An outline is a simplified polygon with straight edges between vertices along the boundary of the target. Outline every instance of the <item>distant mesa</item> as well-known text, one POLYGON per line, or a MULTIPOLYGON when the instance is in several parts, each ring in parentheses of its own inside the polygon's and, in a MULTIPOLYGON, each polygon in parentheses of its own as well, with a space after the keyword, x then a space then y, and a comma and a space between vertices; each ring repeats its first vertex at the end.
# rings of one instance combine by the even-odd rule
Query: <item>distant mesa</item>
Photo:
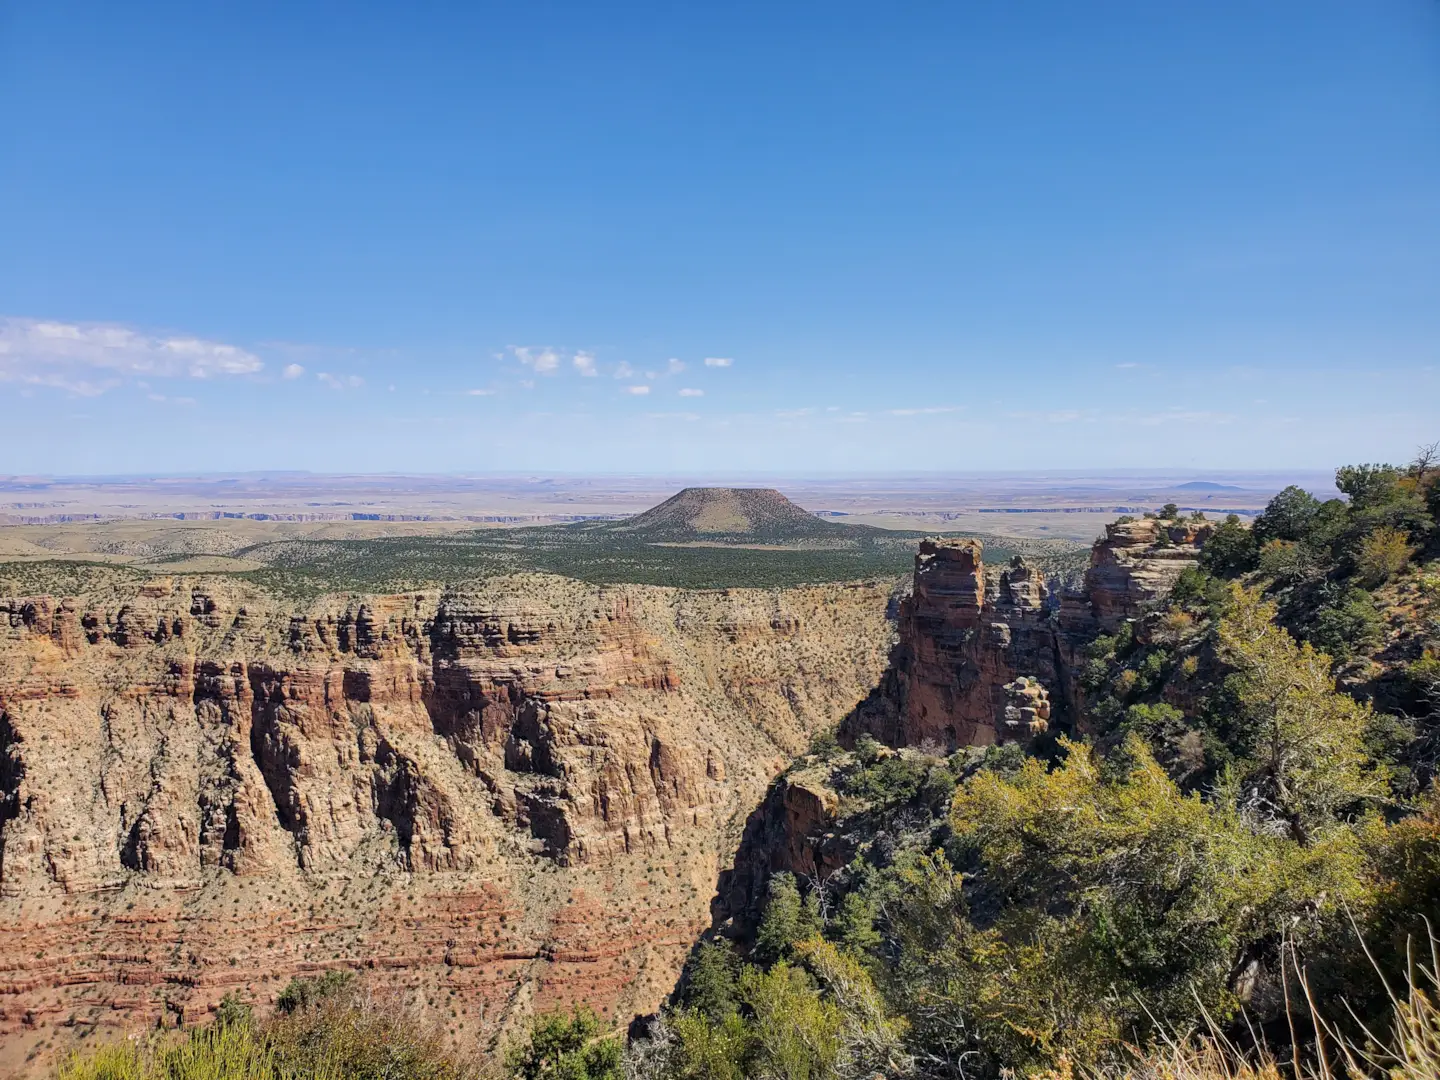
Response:
POLYGON ((873 527, 825 521, 802 508, 773 488, 689 487, 664 502, 632 518, 597 526, 591 530, 651 543, 719 542, 778 543, 809 541, 842 541, 881 533, 873 527))
POLYGON ((1237 492, 1246 490, 1242 487, 1207 481, 1193 481, 1174 486, 1174 490, 1199 491, 1214 491, 1237 492))

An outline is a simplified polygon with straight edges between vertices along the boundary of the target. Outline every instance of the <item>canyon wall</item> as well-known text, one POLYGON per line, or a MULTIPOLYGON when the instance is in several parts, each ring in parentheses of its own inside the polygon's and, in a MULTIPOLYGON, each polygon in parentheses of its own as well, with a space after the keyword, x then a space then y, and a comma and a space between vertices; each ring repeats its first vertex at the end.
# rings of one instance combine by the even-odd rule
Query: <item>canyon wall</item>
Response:
POLYGON ((265 1003, 293 976, 333 968, 371 968, 457 1035, 493 1032, 536 1007, 586 1000, 620 1023, 659 1004, 696 935, 709 924, 714 885, 773 776, 876 685, 891 641, 887 585, 858 584, 771 591, 692 592, 635 586, 599 587, 530 574, 464 592, 286 601, 228 579, 168 579, 101 596, 0 600, 0 1002, 0 1071, 37 1070, 59 1050, 102 1031, 202 1020, 228 990, 265 1003))

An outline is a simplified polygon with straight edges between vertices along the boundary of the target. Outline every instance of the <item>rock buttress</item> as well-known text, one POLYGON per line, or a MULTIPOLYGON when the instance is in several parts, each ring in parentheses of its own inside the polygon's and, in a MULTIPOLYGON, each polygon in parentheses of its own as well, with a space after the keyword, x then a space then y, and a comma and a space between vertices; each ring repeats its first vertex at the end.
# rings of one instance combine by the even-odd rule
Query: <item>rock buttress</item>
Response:
POLYGON ((841 740, 851 741, 866 732, 893 746, 930 744, 947 749, 1009 741, 1029 742, 1050 723, 1049 688, 1059 685, 1054 630, 1046 603, 1048 594, 1043 574, 1018 557, 988 585, 979 541, 928 539, 921 543, 915 561, 913 593, 901 603, 898 621, 899 639, 880 687, 842 724, 841 740))

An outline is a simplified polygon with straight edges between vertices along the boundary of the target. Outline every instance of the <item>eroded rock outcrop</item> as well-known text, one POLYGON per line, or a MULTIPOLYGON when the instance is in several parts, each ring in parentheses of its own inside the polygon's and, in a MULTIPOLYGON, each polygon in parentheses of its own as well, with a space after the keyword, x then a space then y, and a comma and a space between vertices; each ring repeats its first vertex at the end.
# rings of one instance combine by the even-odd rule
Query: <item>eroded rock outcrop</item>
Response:
POLYGON ((841 738, 850 742, 866 732, 893 746, 935 745, 945 749, 1013 741, 1027 743, 1079 706, 1073 678, 1083 646, 1101 632, 1110 632, 1163 599, 1183 571, 1198 564, 1200 549, 1214 528, 1205 522, 1166 522, 1146 519, 1113 523, 1094 546, 1081 589, 1055 599, 1042 573, 1018 557, 998 574, 984 567, 980 542, 966 539, 923 540, 915 561, 913 593, 901 604, 898 620, 899 639, 880 685, 841 726, 841 738))
POLYGON ((443 1002, 471 1031, 491 1029, 535 1006, 584 1000, 616 1016, 651 1010, 671 987, 690 942, 705 925, 718 869, 729 864, 744 820, 776 772, 877 682, 889 638, 884 585, 841 585, 779 591, 688 592, 635 586, 603 588, 538 575, 501 580, 467 593, 321 599, 298 609, 226 580, 165 580, 102 597, 0 601, 0 980, 0 1070, 10 1071, 51 1034, 201 1017, 229 989, 263 1001, 293 975, 336 967, 375 967, 422 1004, 443 1002))
POLYGON ((1064 631, 1082 634, 1093 628, 1111 632, 1125 620, 1138 617, 1147 607, 1166 595, 1185 568, 1197 566, 1201 547, 1215 529, 1207 522, 1163 522, 1148 518, 1107 524, 1106 533, 1094 546, 1082 590, 1062 597, 1059 622, 1064 631))
POLYGON ((1082 692, 1071 673, 1080 670, 1083 647, 1099 633, 1111 633, 1128 621, 1138 619, 1146 610, 1164 599, 1185 569, 1198 566, 1201 549, 1216 527, 1204 521, 1165 522, 1149 518, 1108 524, 1105 535, 1095 543, 1081 589, 1062 594, 1055 622, 1057 652, 1062 677, 1060 690, 1071 714, 1078 714, 1082 692))
POLYGON ((881 686, 842 724, 841 738, 851 740, 866 732, 892 745, 934 744, 943 748, 1029 740, 1044 730, 1050 718, 1047 687, 1059 684, 1054 627, 1047 606, 1048 593, 1043 575, 1018 557, 1002 572, 987 579, 980 542, 973 540, 929 539, 922 542, 915 562, 913 593, 903 601, 899 614, 899 638, 881 686))

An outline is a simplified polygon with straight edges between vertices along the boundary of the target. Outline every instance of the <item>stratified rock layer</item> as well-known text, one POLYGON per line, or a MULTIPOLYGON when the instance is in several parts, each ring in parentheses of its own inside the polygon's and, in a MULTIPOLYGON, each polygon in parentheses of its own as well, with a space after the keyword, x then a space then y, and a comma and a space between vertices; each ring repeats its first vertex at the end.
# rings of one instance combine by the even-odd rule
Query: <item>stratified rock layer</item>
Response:
POLYGON ((1057 652, 1063 679, 1061 688, 1071 714, 1078 714, 1081 694, 1078 683, 1070 676, 1082 663, 1080 649, 1098 634, 1114 632, 1125 622, 1139 618, 1146 609, 1163 600, 1185 569, 1198 566, 1201 550, 1215 528, 1207 522, 1162 522, 1151 518, 1108 524, 1105 535, 1094 544, 1082 589, 1062 595, 1055 623, 1057 652))
POLYGON ((768 782, 821 727, 835 723, 879 678, 890 634, 884 585, 696 593, 634 586, 604 588, 528 575, 466 593, 323 599, 297 608, 230 582, 172 579, 104 597, 0 601, 0 950, 0 1071, 17 1070, 43 1040, 56 1049, 94 1029, 199 1019, 230 989, 263 1003, 292 976, 335 967, 376 969, 449 1028, 484 1034, 537 1006, 585 1000, 618 1018, 653 1009, 671 987, 694 936, 707 925, 714 884, 768 782))

